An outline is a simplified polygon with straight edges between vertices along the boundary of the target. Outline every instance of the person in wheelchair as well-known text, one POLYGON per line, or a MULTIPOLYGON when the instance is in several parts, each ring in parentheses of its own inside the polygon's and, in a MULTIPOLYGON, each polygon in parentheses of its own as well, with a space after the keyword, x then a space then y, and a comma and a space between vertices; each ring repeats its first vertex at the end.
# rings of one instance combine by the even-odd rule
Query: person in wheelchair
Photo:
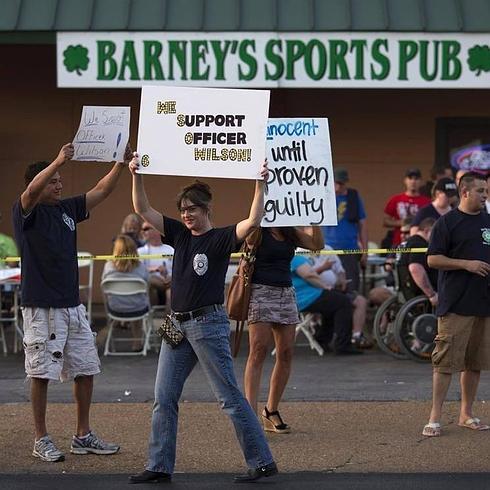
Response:
MULTIPOLYGON (((408 300, 417 296, 426 295, 433 307, 437 305, 437 284, 438 272, 428 266, 426 254, 418 252, 408 252, 401 254, 398 266, 398 274, 400 282, 400 287, 405 300, 408 300)), ((408 238, 405 245, 407 249, 420 248, 427 248, 433 227, 436 221, 434 218, 425 218, 418 226, 417 232, 408 238)))

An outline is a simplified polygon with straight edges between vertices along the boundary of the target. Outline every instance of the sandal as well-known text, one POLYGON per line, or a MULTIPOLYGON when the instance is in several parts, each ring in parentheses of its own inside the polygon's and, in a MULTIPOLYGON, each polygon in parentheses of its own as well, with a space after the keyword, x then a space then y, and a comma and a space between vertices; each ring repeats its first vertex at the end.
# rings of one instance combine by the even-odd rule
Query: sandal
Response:
POLYGON ((270 412, 265 405, 263 412, 261 415, 263 423, 264 430, 268 432, 285 433, 290 433, 290 426, 284 423, 278 411, 274 411, 270 412), (278 418, 280 423, 276 425, 270 418, 274 416, 278 418))
POLYGON ((468 428, 472 430, 482 431, 489 430, 490 426, 486 424, 482 424, 479 418, 475 417, 471 418, 469 418, 462 423, 457 424, 461 427, 468 428))
POLYGON ((437 437, 441 436, 441 427, 440 423, 436 422, 430 423, 430 422, 424 426, 422 433, 423 436, 430 437, 437 437))

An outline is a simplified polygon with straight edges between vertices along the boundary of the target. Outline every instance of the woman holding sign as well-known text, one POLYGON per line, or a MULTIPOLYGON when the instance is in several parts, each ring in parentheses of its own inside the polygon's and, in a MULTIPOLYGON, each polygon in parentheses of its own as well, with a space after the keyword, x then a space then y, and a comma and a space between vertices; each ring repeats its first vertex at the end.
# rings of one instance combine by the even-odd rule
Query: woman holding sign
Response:
POLYGON ((262 228, 262 239, 256 254, 254 272, 252 278, 252 289, 248 317, 249 339, 250 349, 244 376, 245 395, 253 409, 257 412, 257 403, 263 364, 271 343, 275 343, 276 359, 270 382, 268 400, 261 413, 264 430, 279 433, 290 433, 290 427, 284 423, 278 410, 278 406, 289 378, 291 367, 296 325, 299 321, 297 304, 291 277, 290 264, 297 246, 311 250, 321 250, 324 245, 323 235, 320 227, 307 227, 303 229, 290 227, 262 228))
MULTIPOLYGON (((142 175, 138 174, 139 162, 136 154, 129 166, 133 179, 133 204, 136 212, 160 232, 164 242, 175 248, 171 293, 171 314, 162 327, 162 336, 168 344, 162 343, 158 365, 149 449, 149 457, 146 470, 130 477, 130 483, 169 482, 174 469, 178 416, 178 404, 184 384, 194 367, 199 362, 222 408, 231 418, 246 461, 249 467, 247 474, 235 477, 235 482, 249 482, 276 474, 277 470, 266 440, 253 410, 238 388, 234 374, 229 339, 229 323, 224 307, 224 283, 230 255, 252 230, 259 226, 263 214, 264 198, 264 180, 257 180, 249 217, 235 225, 222 228, 213 228, 210 216, 211 193, 208 185, 198 181, 184 188, 177 198, 177 205, 181 215, 182 222, 167 217, 150 206, 144 187, 142 175)), ((268 172, 265 164, 261 172, 261 177, 266 180, 268 172)))

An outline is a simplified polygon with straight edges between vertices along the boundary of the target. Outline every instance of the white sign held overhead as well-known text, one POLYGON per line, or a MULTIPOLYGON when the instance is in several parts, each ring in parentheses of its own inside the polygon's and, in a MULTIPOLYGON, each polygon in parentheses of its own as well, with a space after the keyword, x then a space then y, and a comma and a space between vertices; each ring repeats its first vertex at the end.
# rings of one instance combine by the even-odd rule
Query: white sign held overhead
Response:
POLYGON ((140 173, 166 175, 256 179, 260 174, 260 168, 265 158, 265 135, 269 104, 269 91, 144 86, 142 90, 138 136, 138 151, 141 161, 140 173))
POLYGON ((129 137, 130 111, 130 107, 83 106, 80 124, 79 128, 74 138, 73 143, 75 151, 73 159, 79 161, 93 161, 100 162, 123 161, 124 154, 129 137))
POLYGON ((337 225, 337 216, 328 120, 324 118, 303 117, 305 118, 285 118, 269 119, 267 130, 267 155, 270 171, 265 199, 265 213, 261 225, 265 227, 282 226, 337 225))

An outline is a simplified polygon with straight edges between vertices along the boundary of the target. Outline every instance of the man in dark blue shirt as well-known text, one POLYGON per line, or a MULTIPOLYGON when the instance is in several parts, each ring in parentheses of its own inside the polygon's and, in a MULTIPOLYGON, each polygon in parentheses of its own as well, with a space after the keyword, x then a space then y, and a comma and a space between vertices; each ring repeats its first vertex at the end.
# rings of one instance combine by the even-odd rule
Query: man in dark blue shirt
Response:
MULTIPOLYGON (((24 334, 25 366, 27 375, 32 380, 31 395, 35 427, 34 456, 49 462, 63 461, 64 456, 48 435, 46 425, 47 391, 49 380, 74 380, 74 395, 77 405, 77 428, 71 444, 71 452, 75 454, 113 454, 119 450, 119 446, 99 439, 90 429, 89 415, 93 386, 93 375, 100 373, 99 360, 92 331, 86 317, 85 307, 80 303, 77 258, 76 224, 88 218, 89 211, 103 201, 114 189, 124 166, 120 162, 86 194, 66 199, 61 198, 62 185, 59 169, 74 156, 72 143, 63 146, 53 163, 39 162, 29 165, 25 174, 26 189, 15 203, 13 209, 14 230, 21 257, 21 291, 24 334)), ((128 146, 124 160, 129 161, 131 154, 128 146)))
POLYGON ((429 423, 424 427, 423 436, 439 436, 441 432, 440 423, 442 408, 453 373, 461 372, 461 392, 462 396, 459 419, 460 426, 479 431, 490 429, 473 415, 472 408, 476 396, 481 370, 490 370, 490 216, 483 211, 488 193, 487 184, 484 177, 477 173, 469 172, 462 177, 459 184, 460 203, 458 207, 440 218, 434 226, 428 250, 428 266, 439 270, 437 315, 438 319, 438 334, 435 339, 436 345, 432 355, 433 371, 433 400, 429 423))

